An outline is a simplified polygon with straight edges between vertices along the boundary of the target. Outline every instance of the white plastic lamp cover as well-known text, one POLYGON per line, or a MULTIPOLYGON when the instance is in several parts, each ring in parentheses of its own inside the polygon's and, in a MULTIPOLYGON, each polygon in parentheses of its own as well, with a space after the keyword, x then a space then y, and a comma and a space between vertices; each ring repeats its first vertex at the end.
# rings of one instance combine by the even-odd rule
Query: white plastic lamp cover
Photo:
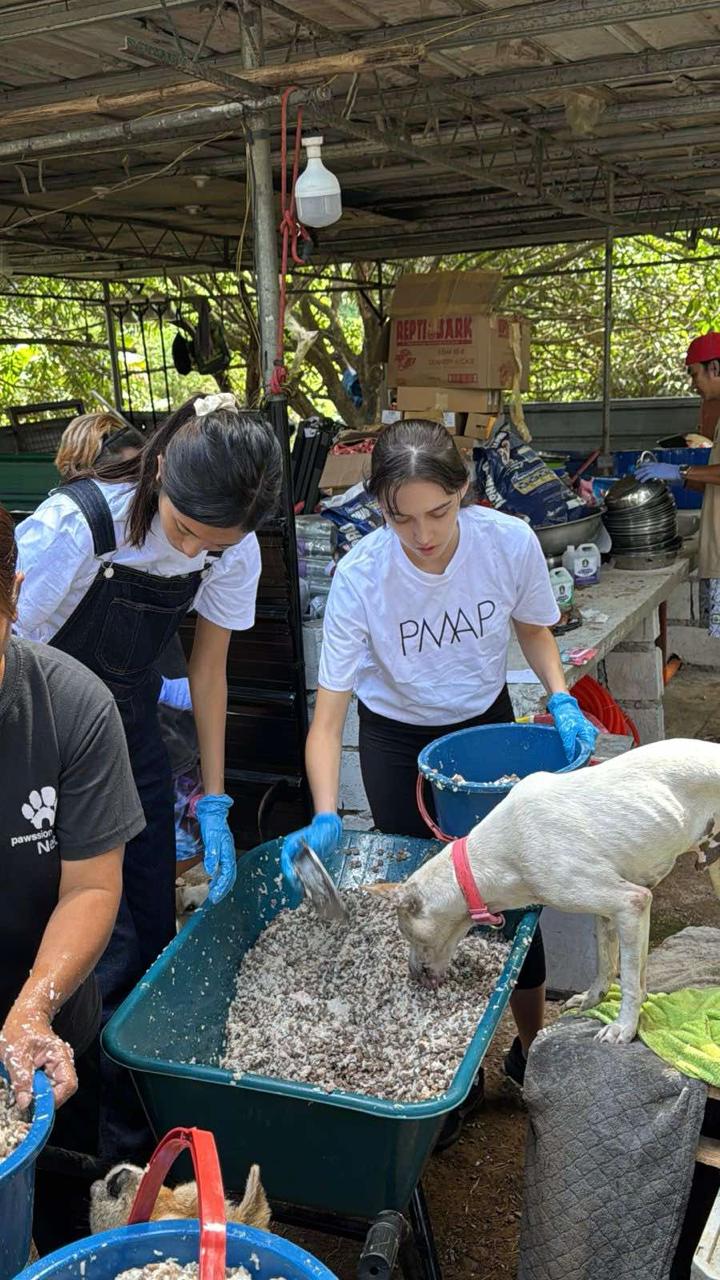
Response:
POLYGON ((321 157, 323 139, 320 135, 302 139, 307 152, 307 166, 296 182, 295 192, 297 216, 300 223, 307 226, 319 228, 331 225, 342 216, 342 199, 339 181, 325 166, 321 157))

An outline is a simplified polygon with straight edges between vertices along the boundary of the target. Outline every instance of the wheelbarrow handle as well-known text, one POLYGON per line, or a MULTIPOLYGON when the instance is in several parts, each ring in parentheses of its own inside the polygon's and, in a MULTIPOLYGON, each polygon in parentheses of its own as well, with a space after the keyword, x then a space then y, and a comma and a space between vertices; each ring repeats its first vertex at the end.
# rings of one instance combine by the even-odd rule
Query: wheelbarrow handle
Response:
POLYGON ((226 1260, 226 1221, 224 1191, 216 1145, 212 1132, 194 1128, 187 1129, 179 1127, 170 1131, 161 1139, 152 1156, 138 1188, 128 1219, 128 1225, 149 1221, 160 1189, 171 1166, 182 1151, 190 1149, 198 1191, 200 1225, 200 1251, 199 1280, 225 1280, 226 1260))
POLYGON ((419 813, 426 824, 435 837, 445 843, 451 842, 454 838, 447 835, 441 831, 430 816, 424 798, 424 785, 425 779, 422 773, 418 772, 416 787, 416 800, 419 813))

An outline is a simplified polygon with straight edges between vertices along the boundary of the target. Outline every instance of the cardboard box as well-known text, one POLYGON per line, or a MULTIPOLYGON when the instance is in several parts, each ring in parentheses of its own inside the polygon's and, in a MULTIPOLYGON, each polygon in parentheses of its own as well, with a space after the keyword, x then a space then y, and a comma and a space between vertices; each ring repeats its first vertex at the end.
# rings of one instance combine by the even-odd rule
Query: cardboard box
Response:
POLYGON ((320 480, 320 488, 342 491, 365 480, 369 476, 371 461, 371 455, 367 453, 356 454, 328 455, 320 480))
POLYGON ((420 418, 428 421, 440 423, 452 434, 461 434, 465 420, 467 414, 443 411, 436 409, 425 410, 421 413, 409 411, 403 411, 401 415, 403 420, 414 420, 420 418))
POLYGON ((488 438, 497 419, 497 414, 478 414, 474 413, 467 415, 463 430, 463 436, 480 441, 484 441, 488 438))
POLYGON ((500 315, 490 310, 501 278, 498 272, 440 272, 401 276, 395 288, 391 305, 391 330, 387 376, 388 384, 396 387, 511 388, 520 362, 520 390, 527 390, 531 325, 520 316, 500 315))
POLYGON ((479 442, 473 438, 466 437, 465 435, 459 435, 454 437, 454 442, 457 449, 466 460, 470 460, 472 457, 473 450, 479 442))
MULTIPOLYGON (((343 490, 363 481, 369 476, 371 457, 368 452, 335 454, 331 452, 328 454, 320 480, 320 487, 324 489, 343 490)), ((381 424, 373 424, 361 430, 345 429, 338 435, 336 443, 346 445, 359 444, 376 436, 381 429, 381 424)))
POLYGON ((398 410, 414 412, 419 418, 435 411, 486 414, 499 412, 502 402, 502 392, 498 390, 490 390, 470 388, 464 389, 445 387, 410 387, 402 386, 397 388, 395 400, 398 410))

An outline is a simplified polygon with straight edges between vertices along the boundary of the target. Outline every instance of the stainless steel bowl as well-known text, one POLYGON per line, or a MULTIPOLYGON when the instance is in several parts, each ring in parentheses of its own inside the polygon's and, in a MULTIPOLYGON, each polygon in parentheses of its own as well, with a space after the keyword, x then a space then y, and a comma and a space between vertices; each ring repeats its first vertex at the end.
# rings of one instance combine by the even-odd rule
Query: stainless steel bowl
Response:
POLYGON ((563 524, 536 527, 535 531, 546 557, 562 556, 569 545, 576 546, 585 542, 594 542, 601 531, 603 508, 598 508, 589 515, 563 524))
POLYGON ((664 496, 668 491, 663 481, 655 480, 650 480, 643 482, 638 481, 632 476, 626 476, 609 489, 605 499, 609 511, 632 511, 646 506, 664 496))

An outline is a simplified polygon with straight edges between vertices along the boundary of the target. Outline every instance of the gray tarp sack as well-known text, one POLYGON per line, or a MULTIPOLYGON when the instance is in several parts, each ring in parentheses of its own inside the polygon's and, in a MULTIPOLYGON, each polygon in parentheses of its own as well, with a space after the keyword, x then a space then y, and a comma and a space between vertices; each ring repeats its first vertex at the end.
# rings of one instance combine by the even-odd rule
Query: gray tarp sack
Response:
POLYGON ((597 1043, 598 1022, 567 1016, 539 1036, 529 1057, 524 1090, 529 1116, 518 1280, 667 1280, 684 1218, 706 1102, 706 1085, 669 1067, 639 1040, 622 1047, 597 1043))

